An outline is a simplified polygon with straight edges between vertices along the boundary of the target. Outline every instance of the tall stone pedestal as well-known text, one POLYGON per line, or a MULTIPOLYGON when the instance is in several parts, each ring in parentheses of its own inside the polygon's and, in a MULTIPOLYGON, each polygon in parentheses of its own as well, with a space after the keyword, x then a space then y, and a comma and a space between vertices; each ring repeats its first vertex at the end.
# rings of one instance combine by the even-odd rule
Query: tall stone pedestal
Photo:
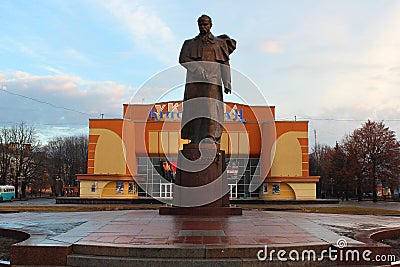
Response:
POLYGON ((159 212, 160 215, 201 215, 205 216, 232 215, 241 215, 243 209, 229 206, 229 188, 227 178, 224 174, 226 168, 225 155, 225 151, 220 150, 220 145, 203 143, 201 144, 186 144, 178 157, 178 166, 175 178, 175 182, 173 203, 173 207, 160 207, 159 212), (190 189, 179 188, 179 186, 185 187, 190 189))

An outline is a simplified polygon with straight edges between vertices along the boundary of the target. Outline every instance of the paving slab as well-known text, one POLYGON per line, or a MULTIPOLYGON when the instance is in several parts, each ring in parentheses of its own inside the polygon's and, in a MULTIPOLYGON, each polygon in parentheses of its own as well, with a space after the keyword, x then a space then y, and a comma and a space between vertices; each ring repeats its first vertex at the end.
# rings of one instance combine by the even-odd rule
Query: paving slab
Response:
MULTIPOLYGON (((256 257, 258 251, 266 246, 285 249, 292 248, 302 249, 311 247, 318 248, 325 248, 335 244, 340 240, 344 240, 348 246, 361 246, 366 245, 361 241, 356 240, 348 233, 387 227, 393 228, 400 227, 400 221, 399 217, 364 215, 348 215, 304 213, 273 211, 243 211, 243 216, 223 216, 219 217, 159 215, 157 210, 127 210, 121 211, 47 213, 27 212, 0 214, 0 228, 13 229, 30 233, 33 237, 15 246, 15 253, 24 251, 41 252, 47 247, 69 248, 58 254, 63 255, 68 252, 72 246, 81 247, 90 247, 92 253, 100 253, 102 247, 106 250, 112 247, 117 248, 126 248, 127 255, 135 255, 135 251, 129 249, 141 248, 156 249, 176 249, 185 255, 185 248, 201 248, 200 255, 234 255, 237 248, 242 253, 256 257), (216 247, 220 250, 206 250, 216 247)), ((12 260, 17 258, 22 259, 24 255, 13 255, 12 260)), ((16 265, 23 264, 17 261, 16 265)))

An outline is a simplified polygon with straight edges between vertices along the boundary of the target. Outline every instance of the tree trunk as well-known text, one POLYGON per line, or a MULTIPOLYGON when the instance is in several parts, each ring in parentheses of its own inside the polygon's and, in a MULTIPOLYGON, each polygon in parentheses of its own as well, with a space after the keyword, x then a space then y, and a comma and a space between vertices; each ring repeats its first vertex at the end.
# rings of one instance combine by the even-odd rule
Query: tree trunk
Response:
POLYGON ((27 182, 23 181, 21 183, 21 191, 22 199, 26 199, 26 183, 27 182))
POLYGON ((6 185, 6 173, 5 173, 1 175, 0 185, 6 185))
POLYGON ((374 163, 373 167, 373 171, 372 175, 373 181, 372 186, 373 184, 373 202, 377 202, 377 190, 376 175, 376 167, 374 163))

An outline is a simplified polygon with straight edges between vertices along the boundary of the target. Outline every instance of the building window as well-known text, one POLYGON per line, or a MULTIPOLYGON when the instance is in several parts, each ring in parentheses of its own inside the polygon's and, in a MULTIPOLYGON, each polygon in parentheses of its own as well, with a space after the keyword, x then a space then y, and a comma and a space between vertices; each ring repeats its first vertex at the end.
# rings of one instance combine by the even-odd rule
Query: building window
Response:
POLYGON ((124 182, 119 181, 117 182, 116 183, 116 193, 119 194, 124 194, 124 182))
POLYGON ((244 158, 227 158, 227 170, 226 175, 227 173, 228 184, 236 184, 236 189, 235 189, 237 193, 236 198, 247 198, 249 197, 254 198, 259 197, 260 191, 256 190, 252 192, 249 192, 249 187, 252 179, 254 178, 259 179, 260 175, 260 171, 257 167, 259 160, 258 158, 252 158, 248 159, 244 158))
MULTIPOLYGON (((143 157, 137 157, 138 169, 138 174, 143 176, 146 179, 140 183, 140 187, 138 187, 138 193, 139 197, 148 197, 149 195, 155 197, 169 197, 164 193, 174 189, 159 185, 162 183, 173 183, 174 181, 176 170, 176 158, 169 158, 169 159, 158 157, 147 158, 143 157)), ((227 158, 227 168, 226 172, 228 183, 230 186, 231 191, 230 198, 258 198, 261 192, 257 190, 249 193, 249 187, 252 179, 256 178, 258 181, 260 178, 260 169, 258 166, 259 158, 227 158)))
POLYGON ((173 184, 171 183, 162 183, 160 180, 160 198, 164 198, 171 199, 173 198, 173 184))
POLYGON ((237 198, 237 188, 236 184, 229 184, 230 194, 230 196, 228 197, 233 198, 237 198))
POLYGON ((138 187, 137 189, 137 184, 133 182, 129 182, 128 185, 128 194, 131 194, 136 195, 137 193, 138 187))
POLYGON ((273 183, 272 186, 272 194, 280 195, 280 183, 273 183))
POLYGON ((262 190, 262 194, 268 194, 268 183, 263 183, 262 190))

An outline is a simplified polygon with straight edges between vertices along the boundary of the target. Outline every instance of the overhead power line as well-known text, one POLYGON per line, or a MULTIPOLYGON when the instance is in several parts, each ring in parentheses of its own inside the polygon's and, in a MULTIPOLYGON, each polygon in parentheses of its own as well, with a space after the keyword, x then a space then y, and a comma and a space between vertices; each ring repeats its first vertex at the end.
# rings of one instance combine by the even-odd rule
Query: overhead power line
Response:
POLYGON ((87 115, 87 116, 100 118, 100 116, 98 114, 97 116, 92 114, 74 109, 65 107, 63 106, 56 105, 52 103, 35 98, 24 95, 17 93, 15 93, 4 88, 3 84, 0 91, 16 96, 31 100, 39 103, 48 105, 54 108, 61 109, 72 112, 78 113, 83 115, 87 115))
MULTIPOLYGON (((345 121, 354 122, 363 122, 369 119, 358 119, 340 118, 321 118, 303 117, 297 117, 297 119, 300 119, 314 121, 337 121, 342 122, 340 121, 347 122, 345 121)), ((381 121, 390 122, 392 121, 396 122, 396 121, 400 122, 400 119, 375 119, 373 120, 381 121)), ((370 119, 372 120, 374 119, 370 119)))
MULTIPOLYGON (((100 118, 104 118, 104 113, 99 114, 101 115, 96 115, 92 114, 82 111, 62 106, 56 105, 50 102, 31 97, 21 94, 13 92, 5 88, 4 84, 1 84, 0 88, 2 92, 8 93, 8 94, 24 98, 33 101, 50 106, 54 108, 61 109, 68 111, 73 112, 92 117, 100 118)), ((366 121, 366 119, 362 119, 342 118, 323 118, 303 117, 295 116, 295 120, 299 120, 322 121, 326 121, 349 122, 362 122, 366 121)), ((400 119, 376 119, 380 121, 391 122, 400 122, 400 119)), ((283 118, 281 119, 277 119, 280 120, 293 120, 290 118, 283 118)))

